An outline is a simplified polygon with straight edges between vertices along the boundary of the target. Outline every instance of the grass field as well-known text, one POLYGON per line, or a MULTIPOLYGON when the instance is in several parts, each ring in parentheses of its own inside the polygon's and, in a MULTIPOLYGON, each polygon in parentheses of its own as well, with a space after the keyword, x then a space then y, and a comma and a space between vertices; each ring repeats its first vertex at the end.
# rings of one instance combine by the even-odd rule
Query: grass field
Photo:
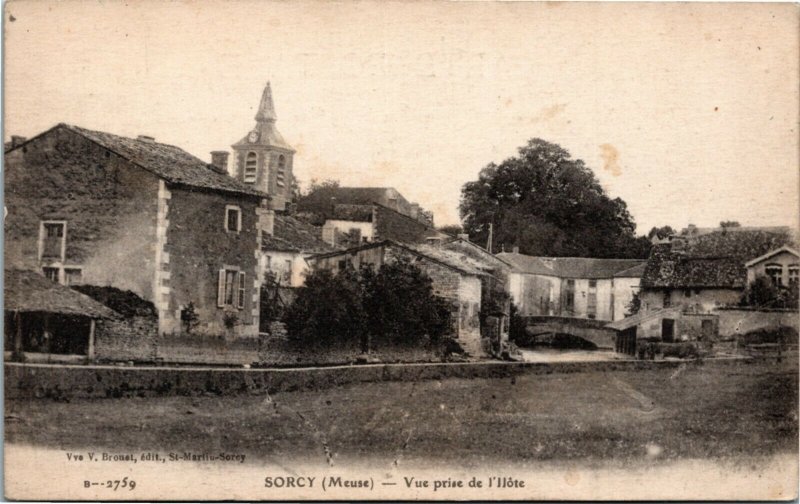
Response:
POLYGON ((251 460, 306 458, 342 463, 367 457, 386 461, 445 461, 467 467, 495 462, 520 463, 531 461, 580 461, 592 464, 637 464, 647 460, 730 457, 796 452, 798 429, 798 383, 796 366, 763 362, 721 366, 689 364, 671 369, 561 374, 527 374, 507 379, 450 379, 439 381, 363 383, 322 390, 287 392, 269 396, 215 396, 106 399, 59 402, 44 400, 6 401, 6 442, 65 449, 182 451, 244 453, 251 460))

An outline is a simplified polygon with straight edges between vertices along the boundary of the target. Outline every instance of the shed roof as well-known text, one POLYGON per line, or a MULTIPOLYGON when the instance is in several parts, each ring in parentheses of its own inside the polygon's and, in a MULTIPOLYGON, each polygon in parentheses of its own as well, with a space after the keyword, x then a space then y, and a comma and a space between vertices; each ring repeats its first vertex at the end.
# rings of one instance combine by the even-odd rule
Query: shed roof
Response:
POLYGON ((319 253, 329 252, 337 249, 321 239, 321 229, 288 215, 275 214, 273 233, 272 235, 264 233, 262 237, 262 251, 268 251, 319 253))
POLYGON ((74 315, 92 318, 119 318, 118 314, 109 308, 87 296, 62 285, 53 282, 36 272, 16 269, 5 269, 4 274, 4 311, 55 313, 65 315, 74 315))
MULTIPOLYGON (((57 128, 62 128, 79 135, 171 183, 204 189, 222 191, 263 198, 270 198, 267 194, 257 190, 220 171, 212 165, 175 146, 156 142, 152 140, 135 139, 104 132, 90 130, 76 126, 61 123, 34 138, 38 138, 57 128)), ((16 148, 33 140, 20 144, 16 148)))
POLYGON ((605 325, 606 328, 608 328, 620 331, 636 326, 644 322, 655 319, 667 317, 676 317, 680 315, 681 309, 677 307, 671 307, 669 308, 662 308, 657 310, 645 312, 640 312, 620 320, 615 321, 605 325))

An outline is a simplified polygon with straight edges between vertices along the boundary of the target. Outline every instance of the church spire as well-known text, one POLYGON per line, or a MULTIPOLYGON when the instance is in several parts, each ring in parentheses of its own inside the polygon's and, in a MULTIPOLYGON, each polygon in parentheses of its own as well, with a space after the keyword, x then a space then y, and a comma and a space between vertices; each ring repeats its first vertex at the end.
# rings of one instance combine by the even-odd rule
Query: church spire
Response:
POLYGON ((255 118, 259 122, 273 122, 277 119, 274 107, 270 82, 268 81, 263 92, 259 108, 255 118))

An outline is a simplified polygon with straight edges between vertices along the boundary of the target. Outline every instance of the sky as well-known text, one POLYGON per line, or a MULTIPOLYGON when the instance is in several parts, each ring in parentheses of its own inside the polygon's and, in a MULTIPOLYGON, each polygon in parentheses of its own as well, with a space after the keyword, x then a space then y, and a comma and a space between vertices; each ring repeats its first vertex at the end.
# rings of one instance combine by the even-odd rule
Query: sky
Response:
POLYGON ((127 136, 148 135, 210 161, 211 150, 227 149, 251 130, 263 86, 271 80, 280 133, 297 149, 293 169, 302 186, 313 179, 338 179, 343 185, 395 187, 409 199, 434 212, 436 225, 457 223, 460 189, 485 166, 515 155, 519 147, 535 136, 559 144, 592 168, 609 195, 625 200, 642 234, 654 226, 716 225, 722 220, 738 220, 744 225, 798 225, 800 83, 798 6, 789 4, 620 4, 488 2, 249 2, 245 1, 99 2, 11 0, 4 5, 4 135, 33 136, 60 122, 127 136))

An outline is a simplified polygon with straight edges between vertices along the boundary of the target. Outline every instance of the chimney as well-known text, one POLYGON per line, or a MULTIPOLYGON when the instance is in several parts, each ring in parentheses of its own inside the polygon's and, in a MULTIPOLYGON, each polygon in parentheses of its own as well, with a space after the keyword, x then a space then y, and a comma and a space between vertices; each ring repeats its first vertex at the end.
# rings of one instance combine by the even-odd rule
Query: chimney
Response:
POLYGON ((513 253, 518 254, 519 252, 519 247, 517 246, 513 246, 512 251, 513 253))
POLYGON ((211 163, 219 172, 224 173, 228 173, 228 163, 229 153, 226 151, 211 151, 211 163))
POLYGON ((461 233, 456 236, 460 239, 469 242, 469 235, 465 233, 461 233))
POLYGON ((25 142, 27 138, 23 136, 13 135, 11 137, 11 147, 14 148, 20 145, 25 142))
POLYGON ((138 141, 149 143, 155 143, 155 138, 151 136, 143 135, 139 135, 137 138, 138 141))

